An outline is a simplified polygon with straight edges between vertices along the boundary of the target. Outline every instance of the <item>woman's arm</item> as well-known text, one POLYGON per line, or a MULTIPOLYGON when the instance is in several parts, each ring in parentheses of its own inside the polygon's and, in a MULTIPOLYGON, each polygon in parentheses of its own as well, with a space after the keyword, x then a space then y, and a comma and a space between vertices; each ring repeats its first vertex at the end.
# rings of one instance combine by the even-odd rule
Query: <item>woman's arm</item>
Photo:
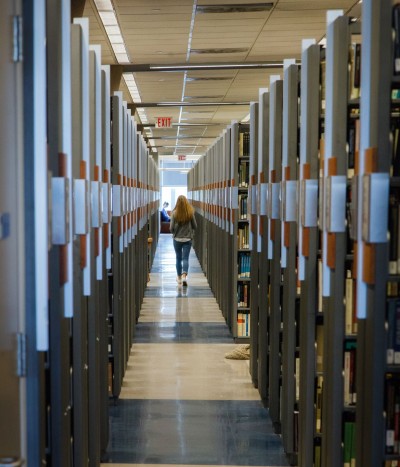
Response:
POLYGON ((170 232, 173 233, 174 233, 175 221, 173 212, 171 213, 170 222, 170 232))

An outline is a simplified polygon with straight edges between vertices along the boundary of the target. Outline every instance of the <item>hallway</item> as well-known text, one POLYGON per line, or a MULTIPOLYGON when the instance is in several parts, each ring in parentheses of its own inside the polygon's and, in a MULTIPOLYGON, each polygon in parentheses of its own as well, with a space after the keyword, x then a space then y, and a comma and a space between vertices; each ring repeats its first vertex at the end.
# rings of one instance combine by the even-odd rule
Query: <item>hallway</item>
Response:
POLYGON ((175 258, 171 236, 163 234, 160 238, 154 263, 136 331, 120 398, 116 405, 110 407, 110 437, 107 466, 153 466, 173 465, 198 466, 202 465, 259 466, 288 466, 280 438, 274 434, 267 410, 263 406, 249 376, 248 361, 224 359, 224 355, 236 347, 193 250, 191 251, 187 290, 176 285, 175 258))

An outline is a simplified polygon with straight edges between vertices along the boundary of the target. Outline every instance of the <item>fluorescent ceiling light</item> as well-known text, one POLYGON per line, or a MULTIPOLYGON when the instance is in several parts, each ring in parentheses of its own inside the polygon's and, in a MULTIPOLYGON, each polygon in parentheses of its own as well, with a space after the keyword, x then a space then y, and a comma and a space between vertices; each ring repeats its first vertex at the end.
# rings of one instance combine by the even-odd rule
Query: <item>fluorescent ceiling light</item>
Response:
POLYGON ((120 29, 118 25, 106 26, 106 25, 104 26, 108 36, 117 34, 121 34, 121 33, 120 29))
POLYGON ((113 11, 113 8, 111 0, 94 0, 94 2, 96 6, 99 11, 113 11))
POLYGON ((217 13, 233 13, 252 12, 269 11, 273 6, 273 2, 267 2, 263 3, 236 4, 227 4, 205 5, 196 5, 196 14, 217 13))
POLYGON ((122 42, 122 44, 116 44, 112 43, 112 47, 116 55, 117 54, 126 54, 126 51, 125 46, 122 42))
MULTIPOLYGON (((109 34, 109 38, 112 45, 117 44, 124 44, 124 42, 121 34, 109 34)), ((125 47, 124 50, 125 52, 125 47)))
POLYGON ((243 53, 248 52, 249 48, 205 48, 203 49, 192 49, 190 50, 190 54, 222 54, 239 53, 243 53))
POLYGON ((99 11, 99 14, 101 18, 104 25, 105 26, 118 26, 118 22, 116 17, 113 11, 109 12, 110 11, 99 11))
POLYGON ((187 78, 187 81, 190 82, 194 82, 213 81, 229 81, 233 79, 233 77, 210 77, 204 76, 202 77, 191 77, 187 78))
POLYGON ((127 54, 125 53, 115 53, 115 55, 119 64, 124 63, 130 63, 130 61, 127 54))

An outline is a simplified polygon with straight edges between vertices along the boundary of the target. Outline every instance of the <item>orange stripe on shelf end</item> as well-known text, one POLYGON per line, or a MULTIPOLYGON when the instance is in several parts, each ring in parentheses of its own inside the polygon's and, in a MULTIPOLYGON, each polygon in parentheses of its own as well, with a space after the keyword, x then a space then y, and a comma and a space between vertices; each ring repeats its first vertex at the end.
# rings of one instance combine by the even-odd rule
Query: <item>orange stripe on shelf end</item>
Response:
POLYGON ((67 177, 67 154, 63 153, 59 153, 58 156, 59 172, 59 176, 62 177, 67 177))
POLYGON ((310 229, 309 227, 305 227, 303 228, 302 243, 302 252, 303 256, 307 257, 309 256, 309 252, 310 234, 310 229))
POLYGON ((80 162, 80 178, 82 179, 86 179, 86 161, 82 160, 80 162))
POLYGON ((275 241, 275 226, 276 222, 275 219, 271 219, 270 222, 270 239, 271 241, 275 241))
POLYGON ((375 282, 375 262, 376 250, 374 244, 363 244, 363 281, 368 284, 372 286, 375 282))
POLYGON ((310 163, 307 163, 303 164, 303 179, 305 180, 309 180, 311 176, 311 167, 310 163))
POLYGON ((94 168, 94 181, 100 181, 100 167, 97 165, 95 165, 94 168))
POLYGON ((106 250, 109 246, 109 224, 104 224, 103 229, 104 239, 103 244, 104 242, 104 247, 106 250))
POLYGON ((86 254, 87 244, 86 235, 81 235, 80 238, 80 263, 81 269, 84 269, 86 266, 86 254))
POLYGON ((290 223, 288 222, 283 222, 284 235, 283 236, 284 242, 284 246, 287 248, 291 247, 290 246, 290 223))
POLYGON ((336 234, 334 233, 329 233, 328 231, 327 236, 327 266, 332 269, 334 269, 336 261, 335 262, 336 250, 336 234))
POLYGON ((104 183, 108 183, 109 181, 109 171, 106 169, 104 169, 103 174, 103 181, 104 183))
POLYGON ((99 240, 100 239, 99 232, 99 228, 94 228, 94 249, 95 257, 98 257, 100 253, 100 249, 99 240))

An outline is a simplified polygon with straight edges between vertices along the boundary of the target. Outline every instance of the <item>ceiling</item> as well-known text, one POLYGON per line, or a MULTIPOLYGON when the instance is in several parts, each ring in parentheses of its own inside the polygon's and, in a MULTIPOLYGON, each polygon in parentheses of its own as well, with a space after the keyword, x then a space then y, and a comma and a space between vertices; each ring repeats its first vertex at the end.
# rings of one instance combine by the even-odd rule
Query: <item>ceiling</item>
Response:
MULTIPOLYGON (((177 154, 186 155, 188 159, 196 159, 201 156, 232 120, 241 121, 249 114, 249 101, 258 100, 258 88, 268 87, 270 75, 282 74, 282 61, 289 58, 301 60, 301 39, 312 38, 318 42, 326 35, 326 10, 341 9, 350 16, 360 17, 361 4, 357 0, 258 0, 112 0, 112 7, 116 16, 130 65, 175 65, 277 63, 276 68, 248 69, 212 69, 163 72, 157 71, 134 72, 134 77, 140 96, 133 99, 123 79, 120 87, 127 102, 140 106, 139 99, 143 104, 178 103, 174 106, 154 107, 145 107, 135 116, 145 122, 144 111, 149 124, 154 124, 156 118, 162 116, 172 117, 173 127, 168 129, 144 128, 145 133, 161 158, 177 160, 177 154), (245 11, 220 13, 203 11, 205 6, 217 7, 223 4, 252 7, 253 11, 245 11), (201 103, 201 106, 180 106, 181 102, 187 104, 201 103), (266 3, 273 3, 269 10, 263 9, 266 3)), ((83 16, 89 17, 90 42, 102 45, 102 64, 127 64, 127 59, 118 61, 108 38, 97 8, 102 0, 86 0, 83 16)))

